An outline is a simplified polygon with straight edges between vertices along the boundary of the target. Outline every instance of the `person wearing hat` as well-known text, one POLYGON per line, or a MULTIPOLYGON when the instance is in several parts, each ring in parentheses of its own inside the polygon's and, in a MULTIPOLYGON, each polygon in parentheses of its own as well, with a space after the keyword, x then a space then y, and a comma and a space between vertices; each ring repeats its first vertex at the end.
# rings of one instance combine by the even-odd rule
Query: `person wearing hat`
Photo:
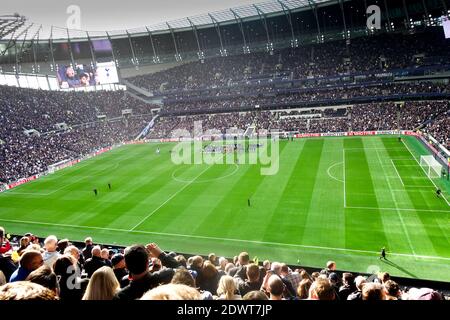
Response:
POLYGON ((116 277, 120 284, 120 287, 123 288, 129 284, 128 276, 128 272, 126 269, 124 255, 120 253, 119 253, 112 255, 111 262, 113 270, 113 271, 116 277))

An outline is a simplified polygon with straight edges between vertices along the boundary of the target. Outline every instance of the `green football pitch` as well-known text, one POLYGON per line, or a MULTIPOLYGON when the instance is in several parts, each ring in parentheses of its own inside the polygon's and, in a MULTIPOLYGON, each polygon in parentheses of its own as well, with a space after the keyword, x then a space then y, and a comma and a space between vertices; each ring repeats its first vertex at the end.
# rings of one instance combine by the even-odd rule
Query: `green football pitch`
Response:
POLYGON ((81 240, 91 235, 97 243, 128 245, 135 243, 156 242, 165 250, 187 253, 206 254, 213 252, 220 256, 231 257, 244 250, 260 261, 266 259, 313 267, 323 267, 329 259, 336 261, 338 269, 359 272, 387 271, 394 275, 435 280, 450 281, 450 229, 449 182, 441 178, 431 181, 417 163, 421 154, 427 154, 425 147, 414 137, 405 137, 401 143, 395 136, 377 136, 373 137, 344 137, 300 139, 293 141, 279 141, 279 171, 274 175, 261 175, 261 165, 241 164, 208 164, 176 165, 171 161, 170 151, 175 144, 148 144, 124 146, 19 187, 0 194, 0 223, 9 233, 20 234, 31 232, 41 237, 51 234, 73 240, 81 240), (378 260, 381 247, 386 247, 388 261, 378 260), (444 198, 437 198, 435 184, 441 187, 444 198), (98 188, 98 196, 94 195, 93 188, 98 188), (162 150, 159 155, 155 152, 158 147, 162 150), (108 183, 112 183, 112 190, 108 190, 108 183))

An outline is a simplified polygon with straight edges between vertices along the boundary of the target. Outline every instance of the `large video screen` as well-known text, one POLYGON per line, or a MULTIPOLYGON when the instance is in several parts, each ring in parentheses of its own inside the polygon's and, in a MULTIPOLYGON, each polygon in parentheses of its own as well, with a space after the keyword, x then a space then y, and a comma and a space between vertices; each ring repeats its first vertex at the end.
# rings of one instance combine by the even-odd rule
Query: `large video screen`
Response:
POLYGON ((444 30, 445 36, 448 40, 450 37, 450 18, 445 16, 443 16, 442 19, 442 23, 444 30))
POLYGON ((109 62, 97 63, 96 69, 87 65, 79 64, 74 67, 66 65, 58 65, 57 76, 60 88, 64 89, 84 87, 107 84, 118 83, 119 81, 117 69, 113 61, 109 62))

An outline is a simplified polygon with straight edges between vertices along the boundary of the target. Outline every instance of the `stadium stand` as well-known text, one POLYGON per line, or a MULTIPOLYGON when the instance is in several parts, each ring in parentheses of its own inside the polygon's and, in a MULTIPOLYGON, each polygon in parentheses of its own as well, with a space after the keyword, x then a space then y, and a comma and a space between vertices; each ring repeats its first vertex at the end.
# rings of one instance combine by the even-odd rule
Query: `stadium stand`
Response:
MULTIPOLYGON (((386 271, 373 274, 354 274, 338 271, 334 262, 329 261, 323 270, 288 265, 274 261, 267 261, 259 265, 252 261, 247 252, 240 252, 235 261, 230 258, 223 257, 212 259, 213 253, 207 257, 178 254, 174 252, 165 252, 154 243, 124 247, 103 246, 108 254, 102 257, 98 256, 95 266, 83 257, 82 250, 84 243, 68 243, 69 247, 61 252, 56 252, 53 266, 44 266, 45 246, 31 233, 23 237, 36 243, 31 243, 19 253, 18 237, 13 237, 11 249, 0 256, 0 270, 5 276, 6 284, 0 287, 0 300, 34 300, 45 299, 69 301, 78 300, 99 300, 170 299, 193 300, 247 300, 251 295, 256 300, 445 300, 450 299, 449 292, 439 289, 409 286, 403 285, 400 281, 409 282, 405 279, 392 277, 386 271), (24 279, 22 281, 7 283, 11 273, 19 267, 23 269, 20 273, 24 279), (77 275, 78 287, 66 288, 67 276, 77 275), (27 253, 40 258, 24 264, 27 253), (125 272, 117 272, 121 267, 125 272), (8 263, 13 269, 4 266, 8 263), (124 262, 123 266, 119 266, 120 261, 124 262), (74 269, 66 269, 71 265, 74 269), (72 270, 69 275, 67 270, 72 270)), ((9 243, 4 229, 0 227, 0 240, 2 244, 9 243)), ((93 254, 100 254, 101 249, 100 245, 93 245, 91 250, 93 254)))
MULTIPOLYGON (((298 46, 286 45, 267 52, 255 51, 219 56, 217 52, 212 56, 182 63, 176 44, 177 39, 171 31, 176 52, 165 52, 180 63, 168 69, 123 77, 130 83, 148 93, 145 97, 122 91, 64 92, 0 86, 0 186, 47 171, 50 165, 66 160, 79 159, 103 149, 129 142, 145 132, 140 138, 144 140, 176 138, 181 129, 194 133, 194 122, 201 122, 203 131, 216 130, 220 136, 232 130, 243 132, 251 127, 261 136, 274 129, 295 134, 385 130, 419 130, 432 136, 440 144, 450 150, 450 41, 428 24, 422 28, 375 33, 364 30, 364 35, 350 39, 342 31, 331 41, 318 40, 298 46), (153 110, 159 110, 157 119, 153 110)), ((93 243, 91 238, 86 238, 85 245, 54 237, 38 238, 32 234, 9 236, 0 226, 0 300, 127 300, 144 299, 249 300, 450 300, 450 293, 442 288, 422 287, 424 283, 393 277, 386 273, 363 274, 340 271, 331 260, 322 270, 303 266, 289 266, 282 262, 266 261, 262 264, 253 260, 244 251, 235 258, 165 252, 155 243, 118 247, 93 243), (76 274, 74 288, 67 286, 67 279, 76 274)), ((138 71, 137 55, 144 50, 138 44, 142 39, 127 32, 125 40, 119 36, 111 44, 112 55, 116 49, 117 61, 131 61, 138 71)), ((152 42, 154 56, 146 59, 159 60, 152 42)), ((153 39, 148 28, 143 38, 153 39)), ((1 57, 8 64, 19 66, 19 60, 12 63, 1 57)), ((163 52, 162 35, 158 42, 163 52)), ((191 27, 197 37, 197 30, 191 22, 191 27)))

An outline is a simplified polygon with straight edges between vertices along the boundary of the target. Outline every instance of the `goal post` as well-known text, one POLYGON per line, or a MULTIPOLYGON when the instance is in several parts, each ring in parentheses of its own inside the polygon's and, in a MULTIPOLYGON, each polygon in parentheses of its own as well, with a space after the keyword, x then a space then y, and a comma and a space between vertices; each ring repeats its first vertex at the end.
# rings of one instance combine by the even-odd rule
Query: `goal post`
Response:
POLYGON ((429 178, 440 178, 442 169, 442 165, 431 155, 422 156, 420 158, 420 165, 429 178))

